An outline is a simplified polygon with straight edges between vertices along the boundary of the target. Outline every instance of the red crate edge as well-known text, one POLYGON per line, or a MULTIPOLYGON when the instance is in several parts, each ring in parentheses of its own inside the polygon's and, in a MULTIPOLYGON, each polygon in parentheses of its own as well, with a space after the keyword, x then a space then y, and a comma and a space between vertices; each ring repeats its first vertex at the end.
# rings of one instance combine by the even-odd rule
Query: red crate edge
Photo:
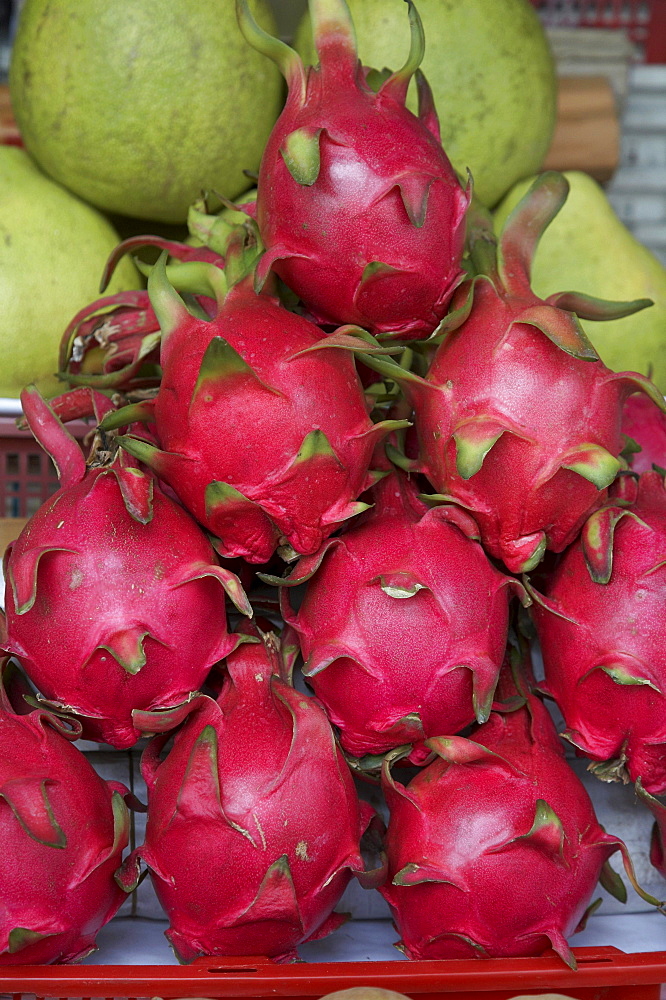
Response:
POLYGON ((112 997, 158 996, 167 1000, 178 997, 261 998, 267 997, 296 998, 321 997, 330 992, 359 985, 381 987, 417 997, 459 994, 468 1000, 478 997, 509 997, 525 991, 575 990, 580 997, 602 996, 617 1000, 659 997, 660 985, 666 981, 666 951, 627 954, 613 947, 574 947, 579 970, 571 971, 555 953, 529 958, 501 959, 453 959, 445 961, 300 963, 280 966, 263 957, 203 958, 188 966, 4 966, 0 978, 3 993, 29 993, 41 996, 112 997))
POLYGON ((666 64, 666 0, 563 0, 531 0, 532 5, 536 8, 546 26, 560 26, 617 30, 622 28, 642 52, 642 61, 648 64, 666 64))

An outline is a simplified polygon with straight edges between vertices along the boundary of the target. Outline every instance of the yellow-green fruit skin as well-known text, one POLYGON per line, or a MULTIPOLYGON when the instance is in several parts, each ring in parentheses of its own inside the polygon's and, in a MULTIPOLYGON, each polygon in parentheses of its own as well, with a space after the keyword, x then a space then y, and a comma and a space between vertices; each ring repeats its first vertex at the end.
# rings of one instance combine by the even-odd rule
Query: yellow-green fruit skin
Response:
MULTIPOLYGON (((425 30, 426 48, 422 68, 432 89, 440 121, 443 146, 456 169, 465 177, 468 168, 472 172, 475 194, 484 205, 491 208, 516 181, 540 170, 553 135, 556 113, 556 82, 554 62, 543 27, 529 0, 414 0, 425 30)), ((398 69, 405 61, 409 47, 407 8, 403 0, 347 0, 354 21, 360 59, 366 67, 398 69)), ((315 61, 308 15, 298 26, 294 45, 308 62, 315 61)), ((408 105, 415 111, 415 92, 412 84, 408 105)))
MULTIPOLYGON (((99 296, 99 284, 106 259, 118 242, 117 233, 103 215, 43 174, 24 150, 0 145, 0 351, 3 359, 0 368, 0 397, 17 397, 25 385, 35 381, 47 396, 66 388, 55 376, 58 365, 58 350, 62 334, 75 313, 99 296)), ((115 272, 107 293, 142 287, 141 277, 129 258, 123 258, 115 272)))
MULTIPOLYGON (((11 58, 9 82, 13 108, 26 148, 48 174, 100 209, 134 217, 172 223, 185 221, 188 207, 204 189, 214 189, 232 200, 252 184, 242 170, 257 171, 264 143, 282 107, 284 82, 275 64, 248 45, 237 25, 234 0, 63 0, 27 0, 20 17, 11 58)), ((266 0, 252 0, 250 4, 263 28, 273 33, 276 24, 266 0)))
MULTIPOLYGON (((631 370, 650 375, 662 393, 666 393, 666 269, 651 251, 637 240, 618 217, 604 191, 592 177, 580 171, 565 171, 570 188, 566 202, 540 240, 532 265, 532 286, 537 295, 544 297, 553 293, 573 290, 605 299, 627 301, 643 298, 653 299, 654 305, 625 318, 598 322, 582 320, 582 324, 604 363, 615 371, 631 370)), ((533 182, 532 178, 515 186, 497 208, 494 216, 495 228, 499 232, 510 212, 533 182)))

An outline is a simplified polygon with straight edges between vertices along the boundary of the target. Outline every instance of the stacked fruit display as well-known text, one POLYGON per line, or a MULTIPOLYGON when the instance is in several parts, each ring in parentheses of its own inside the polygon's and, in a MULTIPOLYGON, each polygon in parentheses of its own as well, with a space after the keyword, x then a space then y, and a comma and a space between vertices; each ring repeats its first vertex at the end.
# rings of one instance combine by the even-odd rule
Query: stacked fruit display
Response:
POLYGON ((496 237, 488 213, 475 202, 442 148, 432 93, 419 69, 425 42, 417 9, 410 2, 411 51, 401 70, 377 74, 361 67, 345 0, 311 0, 318 66, 307 69, 294 51, 257 27, 244 0, 237 0, 238 20, 249 43, 277 61, 290 87, 286 104, 264 150, 256 195, 239 221, 194 205, 190 223, 200 247, 147 236, 121 245, 108 268, 141 243, 157 249, 145 293, 127 292, 94 302, 66 330, 61 371, 71 390, 47 402, 32 386, 21 394, 27 423, 59 469, 61 488, 35 515, 7 553, 4 650, 20 663, 39 694, 9 673, 0 719, 8 737, 0 821, 48 884, 54 853, 87 842, 67 866, 55 897, 24 893, 19 871, 4 870, 0 963, 74 960, 148 869, 170 923, 169 938, 178 956, 256 954, 293 961, 299 945, 334 930, 345 918, 333 909, 352 876, 387 899, 409 959, 533 955, 551 947, 574 968, 568 937, 585 922, 597 882, 621 899, 627 891, 608 859, 619 851, 628 877, 647 904, 665 906, 638 885, 624 842, 600 826, 538 693, 530 666, 525 609, 530 607, 544 653, 546 690, 566 716, 567 737, 603 780, 631 780, 656 819, 652 861, 662 872, 666 744, 661 616, 666 602, 666 499, 662 469, 634 470, 622 413, 640 396, 657 425, 664 399, 644 375, 607 369, 579 322, 628 315, 648 305, 645 300, 611 303, 566 290, 540 300, 530 287, 530 266, 539 238, 567 198, 567 182, 560 174, 541 174, 496 237), (78 820, 64 793, 90 805, 89 770, 62 764, 79 734, 123 749, 150 735, 141 763, 148 790, 146 840, 125 858, 128 792, 113 787, 110 807, 78 820), (389 811, 388 828, 357 795, 356 777, 381 784, 389 811), (85 351, 99 349, 94 316, 114 330, 105 359, 86 372, 85 351), (88 458, 65 428, 69 418, 91 419, 88 458), (292 683, 298 657, 315 698, 292 683), (404 105, 411 78, 417 81, 418 114, 404 105), (63 915, 62 894, 87 888, 63 915), (24 730, 39 735, 34 750, 18 740, 24 730))

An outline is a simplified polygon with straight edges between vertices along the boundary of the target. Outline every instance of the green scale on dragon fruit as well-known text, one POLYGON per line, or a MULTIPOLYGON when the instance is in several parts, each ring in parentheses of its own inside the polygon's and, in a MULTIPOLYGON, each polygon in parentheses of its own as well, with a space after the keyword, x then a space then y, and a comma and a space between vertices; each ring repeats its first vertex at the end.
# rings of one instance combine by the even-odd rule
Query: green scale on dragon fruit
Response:
POLYGON ((424 54, 424 32, 415 6, 408 0, 411 42, 405 66, 390 74, 363 69, 358 58, 352 20, 345 0, 310 0, 309 5, 319 66, 306 68, 297 52, 257 27, 244 0, 237 0, 238 21, 249 43, 277 62, 288 83, 288 96, 284 108, 266 144, 259 171, 256 206, 245 206, 256 215, 265 251, 256 271, 259 285, 272 268, 300 298, 315 320, 324 324, 358 324, 375 335, 411 339, 429 336, 444 314, 452 294, 464 275, 461 265, 465 233, 465 217, 471 194, 471 182, 465 192, 441 145, 438 120, 430 89, 418 67, 424 54), (418 118, 404 106, 408 87, 415 73, 419 98, 418 118))
POLYGON ((368 888, 377 886, 386 875, 383 867, 366 872, 359 841, 368 827, 380 823, 371 807, 358 799, 354 783, 322 707, 292 687, 274 634, 254 631, 255 642, 242 645, 227 658, 228 673, 217 701, 202 694, 191 702, 189 716, 175 734, 171 749, 161 758, 168 735, 154 737, 142 756, 142 771, 148 788, 148 817, 144 844, 129 855, 118 878, 129 890, 138 882, 142 862, 148 867, 158 897, 171 922, 166 935, 180 960, 188 962, 200 955, 265 955, 280 961, 295 961, 298 944, 319 938, 338 928, 348 917, 333 910, 353 875, 368 888))
MULTIPOLYGON (((94 451, 88 467, 82 449, 47 402, 30 386, 22 394, 22 405, 31 430, 59 468, 61 488, 40 507, 8 550, 5 562, 6 633, 1 646, 19 659, 27 674, 54 709, 74 713, 82 723, 84 738, 106 742, 118 748, 130 747, 143 735, 176 726, 182 707, 202 685, 211 667, 235 647, 238 637, 227 633, 225 594, 246 616, 253 613, 237 576, 220 565, 208 538, 191 516, 163 492, 152 475, 138 469, 108 434, 104 443, 108 453, 94 451)), ((99 421, 114 405, 99 392, 78 388, 73 393, 89 392, 90 408, 99 421)))
MULTIPOLYGON (((100 426, 108 430, 135 418, 154 423, 161 448, 133 435, 123 435, 118 440, 129 453, 148 465, 170 486, 186 508, 214 537, 216 550, 226 558, 240 557, 252 563, 266 563, 278 547, 288 555, 313 553, 347 519, 366 508, 356 498, 376 480, 370 466, 375 443, 393 429, 407 425, 407 420, 372 422, 352 354, 364 340, 344 333, 358 328, 342 328, 328 339, 314 323, 286 309, 267 287, 255 294, 252 268, 244 267, 243 231, 231 250, 225 271, 208 264, 207 279, 218 300, 214 318, 192 314, 169 280, 163 258, 152 268, 148 281, 149 296, 162 330, 160 357, 162 382, 154 400, 109 415, 100 426)), ((190 273, 201 279, 200 264, 180 264, 179 278, 190 273)))
POLYGON ((591 902, 597 882, 623 902, 627 889, 607 860, 620 850, 628 878, 641 897, 655 907, 665 905, 639 887, 625 843, 600 827, 586 789, 570 767, 548 711, 518 678, 522 697, 516 701, 516 690, 504 672, 497 689, 505 703, 467 737, 442 736, 425 742, 437 757, 405 785, 395 779, 391 767, 406 752, 403 748, 386 756, 381 778, 390 813, 386 837, 389 873, 381 892, 390 905, 406 956, 415 959, 511 957, 537 955, 552 947, 571 968, 577 967, 567 941, 601 902, 591 902))
POLYGON ((368 497, 373 505, 337 537, 327 540, 317 554, 301 558, 288 577, 283 579, 262 575, 262 579, 281 586, 281 610, 303 655, 306 680, 338 729, 343 749, 369 767, 377 764, 372 758, 407 743, 414 745, 408 760, 419 765, 431 752, 423 746, 424 738, 461 730, 475 721, 487 720, 507 641, 510 594, 528 598, 520 582, 496 570, 479 544, 477 526, 467 512, 452 504, 429 508, 418 496, 416 485, 396 469, 374 486, 368 497), (297 612, 291 604, 290 588, 309 581, 297 612))
POLYGON ((103 780, 73 742, 80 734, 80 727, 39 705, 29 706, 24 697, 33 691, 5 660, 0 665, 0 841, 3 847, 0 869, 0 965, 35 965, 78 961, 94 950, 97 932, 114 916, 126 896, 114 879, 129 837, 128 790, 118 782, 103 780))
POLYGON ((540 562, 546 549, 560 552, 574 540, 586 518, 606 500, 607 489, 620 469, 622 404, 630 394, 641 391, 663 407, 663 399, 648 378, 633 372, 616 373, 603 366, 577 318, 600 319, 629 314, 651 303, 647 300, 613 304, 569 291, 540 301, 530 289, 530 264, 540 236, 566 199, 569 184, 562 175, 550 171, 541 175, 510 216, 498 242, 481 213, 477 213, 470 233, 471 259, 478 273, 457 290, 428 373, 423 378, 386 359, 368 356, 363 363, 402 385, 414 408, 420 448, 418 459, 409 459, 394 450, 390 454, 402 467, 423 472, 438 493, 431 500, 455 502, 468 509, 478 524, 485 549, 515 573, 531 570, 540 562))
POLYGON ((652 795, 666 793, 666 641, 663 622, 666 605, 666 491, 663 478, 657 471, 647 471, 638 478, 624 476, 616 495, 586 521, 580 536, 562 556, 547 578, 542 594, 530 587, 534 600, 532 612, 542 647, 545 679, 540 687, 557 703, 567 726, 565 735, 579 753, 592 759, 590 770, 603 780, 641 781, 643 788, 652 795))

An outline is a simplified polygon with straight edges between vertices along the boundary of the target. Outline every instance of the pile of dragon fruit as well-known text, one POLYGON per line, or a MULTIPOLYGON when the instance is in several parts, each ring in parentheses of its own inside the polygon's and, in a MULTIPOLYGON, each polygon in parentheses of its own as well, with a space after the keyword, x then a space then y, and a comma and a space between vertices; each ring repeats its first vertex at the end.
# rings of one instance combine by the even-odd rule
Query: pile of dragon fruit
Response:
POLYGON ((443 151, 430 89, 419 68, 425 41, 416 8, 409 2, 411 46, 406 66, 389 74, 361 68, 345 1, 310 2, 319 66, 307 69, 292 49, 261 31, 238 0, 239 21, 249 42, 278 62, 289 85, 287 102, 265 149, 254 201, 210 211, 210 196, 193 206, 187 244, 146 236, 122 243, 111 262, 143 247, 147 290, 102 297, 76 316, 65 333, 60 369, 68 390, 48 402, 31 386, 22 395, 25 420, 58 469, 61 487, 35 514, 5 556, 4 682, 0 710, 0 824, 5 859, 0 867, 0 964, 75 961, 94 948, 96 934, 148 871, 170 924, 167 935, 178 957, 257 954, 293 961, 299 945, 336 929, 346 918, 334 909, 352 876, 388 901, 405 955, 410 959, 535 955, 551 948, 575 968, 569 939, 591 911, 597 882, 622 900, 626 886, 608 861, 618 851, 635 890, 654 908, 665 904, 639 886, 624 842, 601 827, 542 698, 553 699, 565 720, 567 740, 601 780, 630 782, 655 819, 651 861, 666 877, 666 663, 663 622, 666 605, 666 422, 663 399, 645 376, 606 369, 578 321, 629 314, 648 302, 603 302, 568 290, 540 301, 530 289, 530 262, 540 236, 567 198, 567 182, 558 173, 542 173, 498 235, 443 151), (148 804, 99 777, 75 743, 80 737, 127 749, 147 737, 141 763, 148 804), (145 842, 126 855, 131 809, 148 809, 145 842), (384 792, 388 824, 358 795, 358 781, 374 782, 384 792), (65 425, 84 416, 92 429, 83 446, 65 425), (529 656, 538 635, 545 677, 536 681, 529 656), (404 106, 411 78, 417 78, 418 116, 404 106))

